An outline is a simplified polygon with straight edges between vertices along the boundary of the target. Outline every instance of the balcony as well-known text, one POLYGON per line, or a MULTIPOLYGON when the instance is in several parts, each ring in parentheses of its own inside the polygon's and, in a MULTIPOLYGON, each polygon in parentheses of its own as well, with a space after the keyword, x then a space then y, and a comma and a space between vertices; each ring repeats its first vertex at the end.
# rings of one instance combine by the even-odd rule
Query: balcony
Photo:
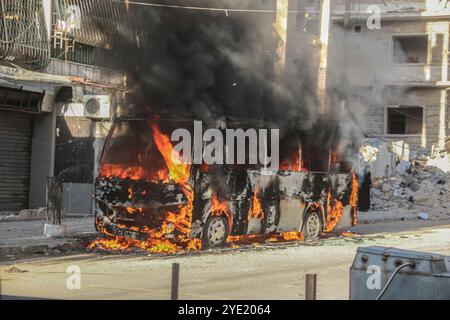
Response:
POLYGON ((392 65, 380 68, 376 75, 376 79, 382 82, 394 84, 398 84, 432 86, 438 85, 442 83, 448 82, 448 67, 440 65, 418 64, 392 64, 392 65))
POLYGON ((46 27, 43 2, 40 0, 0 0, 0 11, 1 15, 0 24, 0 59, 18 65, 34 70, 42 68, 49 62, 50 52, 47 29, 46 27))

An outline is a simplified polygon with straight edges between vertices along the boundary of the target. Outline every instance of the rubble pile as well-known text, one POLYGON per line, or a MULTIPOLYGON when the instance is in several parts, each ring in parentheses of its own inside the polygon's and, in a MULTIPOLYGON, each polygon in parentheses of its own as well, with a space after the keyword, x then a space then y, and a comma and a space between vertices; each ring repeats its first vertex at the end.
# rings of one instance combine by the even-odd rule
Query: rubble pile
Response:
POLYGON ((377 211, 396 211, 396 209, 415 211, 421 219, 427 219, 450 217, 450 173, 447 173, 433 166, 429 166, 425 163, 420 161, 413 161, 411 165, 399 164, 396 171, 392 176, 373 179, 371 194, 371 209, 377 211))

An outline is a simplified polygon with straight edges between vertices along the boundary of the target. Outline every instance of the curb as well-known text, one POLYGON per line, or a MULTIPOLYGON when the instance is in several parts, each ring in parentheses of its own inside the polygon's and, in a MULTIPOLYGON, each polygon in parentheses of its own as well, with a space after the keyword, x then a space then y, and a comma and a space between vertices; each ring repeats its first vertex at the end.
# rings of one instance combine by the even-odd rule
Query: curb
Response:
POLYGON ((84 250, 86 247, 89 241, 94 239, 98 234, 88 234, 86 235, 78 236, 67 238, 69 237, 61 238, 54 238, 42 239, 42 243, 36 244, 36 241, 28 243, 18 244, 4 245, 0 245, 0 261, 5 259, 6 256, 11 255, 27 255, 43 253, 54 250, 58 250, 61 252, 66 252, 72 250, 84 250))

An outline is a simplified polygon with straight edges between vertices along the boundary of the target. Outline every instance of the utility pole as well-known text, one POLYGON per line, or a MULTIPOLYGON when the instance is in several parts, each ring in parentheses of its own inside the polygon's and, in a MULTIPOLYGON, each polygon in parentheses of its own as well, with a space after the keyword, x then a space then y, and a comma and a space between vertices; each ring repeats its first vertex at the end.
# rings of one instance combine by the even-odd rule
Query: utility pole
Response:
POLYGON ((277 55, 277 59, 275 67, 276 75, 276 90, 278 90, 283 86, 284 80, 286 60, 287 29, 288 20, 288 16, 289 0, 277 0, 276 5, 276 17, 274 25, 274 28, 278 36, 278 44, 276 53, 277 55))
POLYGON ((329 32, 330 28, 330 15, 331 5, 330 0, 320 0, 320 41, 319 66, 318 70, 317 91, 318 112, 322 114, 325 113, 326 107, 326 89, 327 75, 328 53, 329 32))
POLYGON ((45 18, 45 22, 47 30, 48 36, 48 43, 50 43, 53 30, 52 25, 53 6, 52 5, 53 1, 51 0, 44 0, 43 3, 44 14, 45 18))
POLYGON ((351 12, 353 0, 345 0, 344 26, 344 34, 343 39, 344 43, 343 48, 343 53, 344 61, 343 59, 342 84, 342 88, 343 92, 341 97, 343 106, 346 106, 348 102, 349 87, 348 82, 349 81, 348 76, 348 69, 349 63, 348 54, 349 50, 348 50, 351 28, 351 12))

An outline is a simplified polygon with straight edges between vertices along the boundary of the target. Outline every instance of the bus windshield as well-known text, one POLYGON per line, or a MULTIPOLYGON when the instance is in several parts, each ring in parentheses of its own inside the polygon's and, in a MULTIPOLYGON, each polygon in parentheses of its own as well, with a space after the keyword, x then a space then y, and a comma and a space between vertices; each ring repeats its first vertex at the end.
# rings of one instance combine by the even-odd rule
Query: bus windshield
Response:
POLYGON ((134 180, 163 181, 167 176, 167 167, 162 156, 156 147, 153 138, 152 133, 151 122, 144 120, 122 120, 115 123, 112 128, 105 145, 100 163, 99 174, 100 177, 115 177, 123 179, 128 178, 134 180))

